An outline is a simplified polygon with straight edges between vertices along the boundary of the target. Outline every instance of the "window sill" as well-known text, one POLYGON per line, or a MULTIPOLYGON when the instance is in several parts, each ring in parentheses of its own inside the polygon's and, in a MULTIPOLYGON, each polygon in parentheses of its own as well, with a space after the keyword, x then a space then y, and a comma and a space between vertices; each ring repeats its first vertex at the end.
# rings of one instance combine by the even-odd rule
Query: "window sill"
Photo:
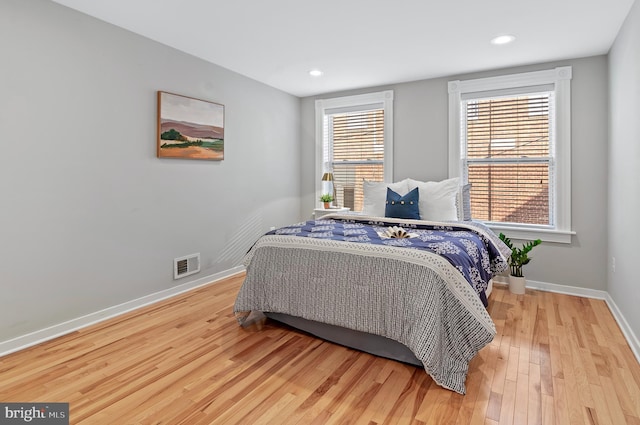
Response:
POLYGON ((540 239, 545 242, 549 242, 570 244, 572 241, 572 236, 577 233, 574 231, 566 231, 551 229, 533 229, 486 222, 485 224, 496 233, 503 233, 511 239, 524 240, 531 240, 540 239))

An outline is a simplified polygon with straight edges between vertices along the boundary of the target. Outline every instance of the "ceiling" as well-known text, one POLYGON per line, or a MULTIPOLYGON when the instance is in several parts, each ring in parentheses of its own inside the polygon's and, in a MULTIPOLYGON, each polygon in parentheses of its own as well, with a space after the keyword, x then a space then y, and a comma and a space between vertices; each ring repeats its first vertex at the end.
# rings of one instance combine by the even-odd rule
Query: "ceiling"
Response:
POLYGON ((634 0, 438 0, 326 0, 314 2, 305 0, 53 0, 56 2, 206 60, 299 97, 343 90, 446 76, 506 67, 604 54, 608 52, 634 0), (489 39, 502 34, 516 35, 516 42, 501 46, 491 44, 489 39), (309 75, 311 69, 320 69, 324 75, 315 78, 309 75))

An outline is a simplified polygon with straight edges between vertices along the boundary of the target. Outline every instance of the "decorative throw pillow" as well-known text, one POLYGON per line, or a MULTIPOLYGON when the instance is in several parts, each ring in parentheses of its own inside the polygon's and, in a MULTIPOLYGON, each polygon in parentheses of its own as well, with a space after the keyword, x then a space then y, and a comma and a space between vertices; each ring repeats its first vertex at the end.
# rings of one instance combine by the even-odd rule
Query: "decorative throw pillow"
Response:
POLYGON ((458 221, 458 211, 456 207, 456 202, 460 188, 460 178, 456 177, 438 182, 428 181, 430 182, 422 182, 409 179, 409 189, 418 188, 420 195, 419 207, 421 220, 442 221, 458 221))
POLYGON ((387 192, 387 188, 391 188, 395 192, 401 195, 407 194, 409 190, 408 183, 408 179, 396 183, 376 182, 364 180, 363 185, 363 196, 364 198, 362 214, 367 216, 384 217, 385 215, 385 207, 387 192))
POLYGON ((420 220, 419 205, 419 191, 417 187, 403 196, 400 195, 389 188, 387 188, 387 195, 385 211, 385 217, 408 219, 413 219, 420 220))

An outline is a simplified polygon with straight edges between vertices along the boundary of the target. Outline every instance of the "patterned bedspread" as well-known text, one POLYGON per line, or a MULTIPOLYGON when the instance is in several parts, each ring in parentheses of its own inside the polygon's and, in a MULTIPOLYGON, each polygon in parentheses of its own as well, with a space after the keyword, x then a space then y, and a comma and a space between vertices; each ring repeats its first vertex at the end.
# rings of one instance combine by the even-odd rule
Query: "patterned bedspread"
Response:
POLYGON ((234 305, 234 311, 241 325, 251 311, 286 313, 307 319, 380 335, 398 341, 412 350, 437 384, 464 394, 469 361, 495 336, 495 327, 480 297, 492 275, 506 269, 506 259, 510 252, 492 232, 480 224, 468 222, 444 223, 348 216, 326 216, 323 220, 305 222, 279 229, 260 238, 246 256, 247 275, 234 305), (389 226, 400 226, 413 236, 406 239, 385 238, 384 231, 389 226))
POLYGON ((278 229, 268 233, 269 234, 305 237, 411 248, 430 251, 444 257, 459 270, 480 296, 486 307, 486 300, 484 293, 493 274, 504 270, 504 264, 498 248, 501 244, 494 245, 489 238, 490 232, 482 225, 473 223, 469 224, 459 223, 436 224, 424 222, 390 220, 386 218, 360 219, 351 217, 339 219, 312 220, 278 229), (384 234, 389 227, 398 226, 409 231, 410 238, 390 238, 384 234))

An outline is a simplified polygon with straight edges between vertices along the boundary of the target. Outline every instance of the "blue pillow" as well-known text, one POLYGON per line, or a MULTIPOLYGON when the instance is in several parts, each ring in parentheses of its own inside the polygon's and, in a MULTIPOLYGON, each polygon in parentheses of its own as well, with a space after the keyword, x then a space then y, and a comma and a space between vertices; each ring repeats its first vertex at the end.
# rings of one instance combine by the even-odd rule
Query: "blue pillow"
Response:
POLYGON ((385 217, 408 219, 413 219, 420 220, 419 207, 419 192, 417 187, 405 195, 401 196, 389 188, 387 188, 387 194, 385 210, 385 217))

